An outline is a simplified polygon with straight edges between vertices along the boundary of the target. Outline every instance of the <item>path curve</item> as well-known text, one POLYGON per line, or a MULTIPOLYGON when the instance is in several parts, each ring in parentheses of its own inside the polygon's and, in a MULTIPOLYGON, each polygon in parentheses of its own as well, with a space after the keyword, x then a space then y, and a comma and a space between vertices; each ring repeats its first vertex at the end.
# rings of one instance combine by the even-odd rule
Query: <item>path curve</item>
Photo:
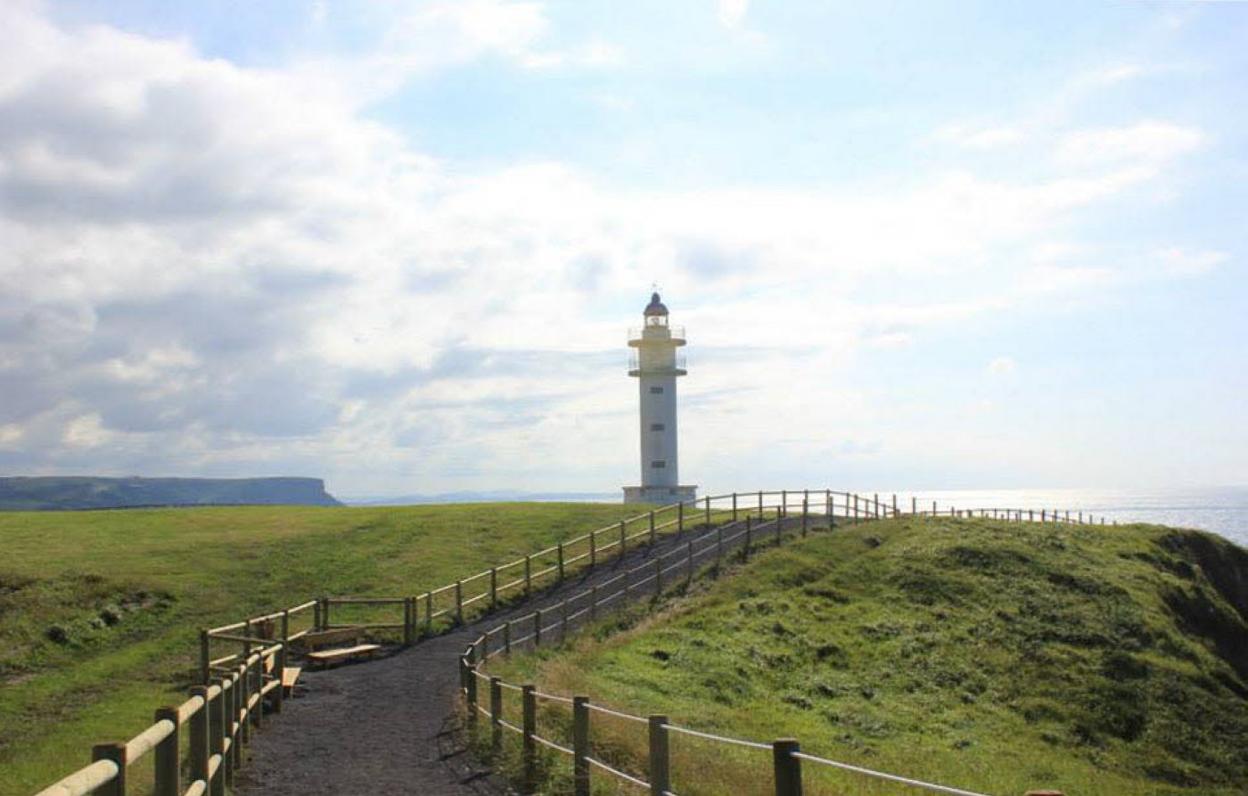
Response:
POLYGON ((236 793, 242 796, 297 796, 340 794, 451 796, 499 791, 500 784, 468 759, 454 736, 454 703, 458 686, 457 659, 472 640, 509 618, 525 615, 612 578, 654 556, 682 546, 696 530, 692 528, 629 551, 623 559, 615 559, 515 605, 490 613, 471 623, 375 661, 344 665, 323 671, 304 671, 302 696, 284 702, 282 714, 266 716, 267 726, 244 753, 249 757, 236 778, 236 793))

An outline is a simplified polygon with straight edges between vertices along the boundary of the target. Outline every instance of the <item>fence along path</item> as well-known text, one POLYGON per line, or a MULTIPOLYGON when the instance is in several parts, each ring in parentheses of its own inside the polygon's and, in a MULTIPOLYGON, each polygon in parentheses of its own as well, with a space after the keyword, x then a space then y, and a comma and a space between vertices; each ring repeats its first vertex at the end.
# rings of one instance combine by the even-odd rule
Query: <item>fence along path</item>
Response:
MULTIPOLYGON (((281 713, 284 695, 282 680, 296 643, 308 634, 346 626, 401 632, 404 647, 566 582, 602 564, 624 559, 630 548, 664 542, 698 525, 712 531, 656 558, 645 573, 629 570, 590 590, 587 607, 573 610, 565 598, 553 626, 561 633, 596 616, 597 611, 624 597, 663 590, 665 578, 692 578, 696 567, 713 555, 721 558, 734 544, 748 550, 769 531, 777 538, 797 526, 804 534, 819 517, 857 520, 901 516, 896 495, 888 505, 878 496, 823 490, 737 492, 666 506, 621 521, 420 594, 401 597, 321 597, 281 610, 200 632, 200 685, 194 686, 184 704, 156 709, 154 723, 125 743, 100 743, 92 748, 92 762, 39 792, 36 796, 78 796, 91 793, 122 796, 129 792, 127 770, 153 752, 154 793, 160 796, 222 796, 235 785, 244 750, 270 713, 281 713), (401 607, 400 621, 350 625, 332 623, 334 606, 401 607), (234 650, 214 658, 214 648, 227 644, 234 650)), ((467 697, 481 675, 478 661, 514 646, 539 643, 542 632, 551 633, 539 609, 528 616, 533 632, 508 641, 515 619, 482 635, 461 659, 461 689, 467 697)), ((1081 513, 1018 509, 920 509, 913 498, 910 513, 1070 523, 1097 522, 1081 513)), ((576 760, 635 784, 645 782, 586 754, 576 760)), ((523 736, 557 749, 565 748, 520 727, 523 736)), ((785 761, 809 759, 795 747, 785 761)), ((668 730, 695 732, 663 723, 668 730)), ((586 710, 608 710, 586 702, 586 710)))
MULTIPOLYGON (((689 582, 697 567, 712 563, 717 574, 726 554, 738 547, 744 561, 758 542, 780 545, 787 529, 798 523, 803 537, 810 527, 809 492, 803 492, 800 518, 788 518, 786 500, 777 505, 775 519, 752 527, 753 514, 747 514, 743 524, 737 521, 737 495, 732 495, 733 522, 706 531, 680 548, 656 556, 653 562, 622 572, 606 583, 563 599, 552 610, 532 612, 487 630, 466 647, 459 661, 461 692, 466 704, 466 718, 471 736, 478 737, 480 716, 489 723, 491 755, 497 756, 503 749, 503 729, 520 736, 523 793, 535 792, 538 774, 538 745, 570 759, 575 796, 590 796, 593 769, 659 796, 678 796, 672 789, 669 733, 679 733, 720 744, 770 752, 776 796, 799 796, 802 792, 802 761, 921 790, 958 796, 985 796, 972 791, 878 771, 802 752, 797 739, 785 738, 766 743, 723 736, 673 724, 663 715, 641 716, 593 704, 587 696, 556 695, 537 691, 534 685, 507 683, 484 669, 490 658, 540 646, 544 638, 566 639, 570 624, 588 624, 636 590, 662 594, 665 577, 689 582), (649 749, 647 778, 617 768, 593 754, 590 711, 645 725, 649 749), (571 739, 564 744, 536 733, 538 699, 567 706, 571 739), (504 719, 504 689, 520 693, 522 722, 519 726, 504 719), (479 695, 483 688, 488 690, 488 708, 479 695)), ((839 506, 830 492, 826 494, 824 522, 832 529, 838 508, 851 520, 901 516, 895 494, 890 507, 881 503, 877 494, 869 497, 847 493, 839 506)), ((947 516, 1084 524, 1098 521, 1079 512, 993 508, 961 510, 949 508, 947 516)), ((934 502, 930 511, 918 509, 917 497, 910 500, 912 516, 940 516, 944 514, 934 502)), ((761 497, 757 510, 760 521, 765 517, 761 497)), ((714 498, 706 498, 706 510, 709 517, 714 498)))

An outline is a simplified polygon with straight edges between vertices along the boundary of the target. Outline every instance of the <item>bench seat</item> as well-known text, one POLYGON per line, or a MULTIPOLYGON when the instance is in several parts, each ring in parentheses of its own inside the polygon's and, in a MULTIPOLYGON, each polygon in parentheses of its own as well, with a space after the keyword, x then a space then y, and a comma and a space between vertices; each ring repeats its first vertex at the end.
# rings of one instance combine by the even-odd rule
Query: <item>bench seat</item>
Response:
POLYGON ((284 667, 282 673, 281 681, 285 696, 289 697, 293 694, 293 690, 302 671, 302 667, 284 667))
POLYGON ((315 663, 326 663, 363 654, 370 654, 382 648, 377 644, 365 643, 347 647, 327 649, 309 652, 305 654, 305 658, 315 663))

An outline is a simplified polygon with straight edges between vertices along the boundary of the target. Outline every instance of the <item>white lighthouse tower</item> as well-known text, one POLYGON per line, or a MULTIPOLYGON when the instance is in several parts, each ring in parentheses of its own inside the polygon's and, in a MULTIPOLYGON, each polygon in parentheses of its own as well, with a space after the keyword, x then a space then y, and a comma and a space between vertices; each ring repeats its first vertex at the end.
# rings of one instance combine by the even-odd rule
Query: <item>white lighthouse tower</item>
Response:
POLYGON ((639 379, 640 421, 641 486, 624 487, 624 502, 672 503, 696 498, 696 486, 680 485, 678 476, 677 407, 676 378, 687 374, 683 356, 677 356, 676 349, 686 344, 683 327, 669 327, 667 310, 656 291, 644 311, 644 326, 639 330, 630 330, 628 345, 637 349, 630 362, 629 375, 639 379))

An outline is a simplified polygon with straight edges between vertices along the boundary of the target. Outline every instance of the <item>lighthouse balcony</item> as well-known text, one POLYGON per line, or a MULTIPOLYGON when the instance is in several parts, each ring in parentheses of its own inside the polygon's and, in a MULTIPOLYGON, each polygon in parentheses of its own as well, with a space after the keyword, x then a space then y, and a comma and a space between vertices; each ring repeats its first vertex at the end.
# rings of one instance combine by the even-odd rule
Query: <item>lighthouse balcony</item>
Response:
POLYGON ((649 325, 642 328, 630 328, 628 332, 628 344, 635 347, 650 343, 663 343, 681 346, 686 344, 685 328, 681 326, 649 325))
POLYGON ((687 374, 687 366, 686 357, 682 354, 675 355, 668 361, 656 363, 644 356, 639 357, 635 352, 629 359, 629 376, 652 375, 670 375, 683 376, 687 374))

